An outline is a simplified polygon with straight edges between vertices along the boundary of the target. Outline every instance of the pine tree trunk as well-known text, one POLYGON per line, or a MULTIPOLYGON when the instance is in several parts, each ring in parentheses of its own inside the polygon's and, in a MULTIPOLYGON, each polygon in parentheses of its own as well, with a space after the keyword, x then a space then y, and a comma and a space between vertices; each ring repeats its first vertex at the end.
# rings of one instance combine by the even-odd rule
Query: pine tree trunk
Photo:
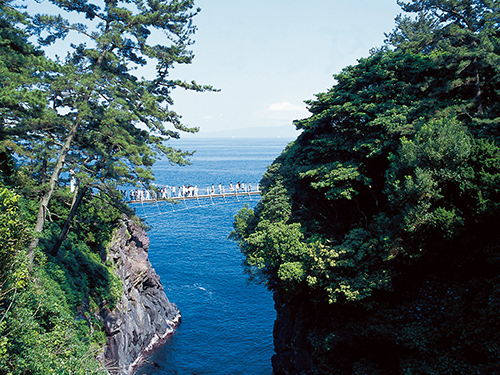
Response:
POLYGON ((41 184, 45 186, 47 174, 47 160, 45 156, 44 159, 42 163, 42 169, 41 174, 42 172, 41 180, 41 184))
POLYGON ((60 173, 64 165, 65 159, 79 126, 79 121, 75 121, 75 122, 71 129, 61 150, 49 182, 49 188, 44 194, 41 199, 37 217, 37 221, 34 229, 36 236, 28 247, 28 258, 30 265, 33 261, 34 257, 34 250, 39 242, 39 235, 42 231, 45 223, 48 205, 54 191, 59 178, 60 173))
POLYGON ((474 58, 475 70, 475 84, 476 92, 475 96, 477 112, 481 116, 484 112, 482 101, 482 90, 480 81, 480 77, 477 58, 478 57, 474 58))
POLYGON ((72 221, 76 214, 77 210, 81 203, 89 187, 84 186, 78 193, 74 201, 68 216, 59 236, 54 245, 51 251, 51 256, 57 256, 59 249, 64 241, 67 237, 72 221))

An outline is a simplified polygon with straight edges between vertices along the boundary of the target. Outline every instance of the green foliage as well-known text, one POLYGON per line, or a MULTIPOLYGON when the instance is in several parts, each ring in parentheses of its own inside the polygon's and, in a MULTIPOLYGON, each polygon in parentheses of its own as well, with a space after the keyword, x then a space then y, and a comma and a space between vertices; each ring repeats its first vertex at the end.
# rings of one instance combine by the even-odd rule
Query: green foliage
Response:
POLYGON ((281 263, 277 272, 278 278, 283 281, 287 281, 295 283, 299 283, 303 280, 305 276, 305 271, 302 262, 297 261, 295 262, 285 262, 281 263))
POLYGON ((410 232, 417 232, 427 226, 443 230, 448 238, 452 238, 456 230, 465 223, 461 215, 460 208, 460 201, 466 199, 467 189, 470 185, 475 171, 470 166, 473 144, 472 139, 464 126, 454 119, 443 118, 431 121, 423 125, 415 134, 412 140, 402 137, 401 142, 401 148, 397 157, 392 158, 392 165, 388 170, 387 193, 389 200, 403 214, 404 220, 403 230, 410 232))
MULTIPOLYGON (((121 282, 111 269, 103 264, 99 255, 85 244, 78 240, 75 235, 70 234, 67 242, 60 252, 58 262, 49 264, 46 271, 60 284, 62 289, 67 293, 67 297, 72 307, 76 310, 87 297, 101 303, 105 303, 110 309, 114 308, 116 303, 122 296, 121 282)), ((98 311, 93 311, 93 313, 98 313, 98 311)))
POLYGON ((102 4, 98 2, 84 2, 70 3, 66 1, 51 0, 61 11, 59 15, 43 14, 33 15, 29 30, 38 37, 38 43, 42 46, 57 43, 58 39, 74 34, 87 39, 87 43, 74 45, 50 89, 54 108, 71 108, 71 112, 57 115, 65 128, 54 134, 63 142, 71 138, 72 144, 68 162, 85 185, 100 175, 100 180, 117 179, 126 183, 152 180, 151 168, 158 155, 166 155, 173 164, 185 164, 188 153, 164 145, 164 140, 180 137, 179 131, 196 132, 197 128, 188 128, 181 123, 180 116, 169 108, 173 102, 170 93, 176 87, 198 91, 212 90, 211 86, 200 86, 194 82, 188 83, 168 78, 170 70, 177 64, 189 64, 194 56, 189 49, 195 29, 191 21, 199 10, 189 0, 145 3, 133 0, 133 6, 128 5, 129 1, 121 1, 102 4), (148 64, 155 64, 156 75, 152 80, 135 76, 134 67, 148 64), (153 45, 153 33, 160 31, 169 42, 165 45, 153 45), (70 12, 79 15, 87 23, 72 23, 69 19, 70 12), (71 129, 76 122, 79 128, 73 134, 71 129), (86 168, 78 168, 83 163, 86 168))
MULTIPOLYGON (((42 252, 37 252, 35 263, 30 264, 27 257, 26 246, 31 234, 24 210, 31 205, 3 186, 0 190, 0 262, 1 285, 0 289, 0 373, 19 374, 79 374, 106 373, 96 359, 106 341, 106 337, 98 314, 103 306, 113 308, 122 295, 122 284, 112 268, 101 261, 101 254, 105 254, 105 246, 111 237, 112 231, 120 214, 118 210, 98 199, 88 202, 82 207, 86 212, 78 230, 70 235, 57 258, 48 257, 42 252), (96 208, 101 203, 101 211, 96 208)), ((53 239, 59 231, 58 223, 51 223, 42 240, 42 246, 49 246, 53 239)), ((64 216, 68 210, 63 199, 54 201, 50 209, 64 216)))
POLYGON ((277 222, 273 223, 268 220, 262 220, 258 225, 250 236, 245 240, 248 247, 247 258, 250 265, 255 266, 261 269, 267 267, 272 269, 278 268, 281 262, 287 262, 301 257, 304 252, 304 246, 301 241, 303 234, 301 233, 299 224, 286 224, 282 222, 277 222))
POLYGON ((500 39, 498 24, 500 10, 494 1, 471 1, 455 0, 451 1, 433 0, 412 0, 408 2, 397 1, 406 12, 414 12, 418 14, 417 20, 413 21, 408 17, 399 18, 398 28, 389 37, 389 42, 403 50, 428 54, 439 64, 446 67, 454 72, 454 76, 443 88, 452 96, 465 101, 456 103, 465 109, 487 117, 496 114, 490 110, 498 110, 497 100, 497 93, 490 79, 499 75, 499 59, 498 50, 500 39), (467 101, 472 96, 475 100, 467 101))
POLYGON ((12 374, 52 374, 69 373, 78 374, 99 373, 99 366, 94 358, 103 341, 101 337, 98 347, 92 335, 88 333, 88 327, 75 320, 75 309, 71 309, 68 302, 71 291, 64 292, 55 278, 49 276, 48 270, 56 265, 45 260, 43 254, 39 254, 39 262, 35 265, 28 265, 26 254, 26 245, 31 235, 18 204, 21 198, 2 186, 0 193, 0 281, 0 372, 12 374))
POLYGON ((173 164, 188 164, 191 153, 165 145, 165 141, 179 138, 181 132, 196 132, 198 128, 185 126, 172 108, 172 90, 176 88, 198 91, 214 90, 210 87, 169 78, 170 70, 177 64, 189 64, 193 57, 190 47, 194 31, 193 18, 199 11, 191 0, 153 1, 80 1, 50 0, 59 10, 54 14, 31 15, 18 10, 24 8, 11 0, 0 0, 0 183, 0 369, 0 373, 17 374, 87 374, 104 372, 95 360, 106 339, 98 313, 103 308, 113 308, 122 295, 122 285, 111 267, 103 263, 106 245, 117 222, 130 209, 123 204, 118 188, 126 184, 149 184, 154 178, 151 166, 163 155, 173 164), (83 42, 62 53, 65 58, 52 61, 44 55, 42 48, 75 33, 83 42), (152 62, 156 70, 153 78, 138 78, 136 69, 152 62), (74 172, 78 187, 73 196, 66 187, 66 176, 74 172), (162 34, 165 45, 154 44, 158 34, 162 34), (27 231, 34 226, 34 234, 27 231))
POLYGON ((495 373, 500 361, 499 336, 490 329, 498 325, 498 285, 500 201, 499 72, 500 50, 499 7, 490 1, 412 1, 401 3, 405 11, 418 12, 416 17, 398 16, 396 29, 388 36, 387 44, 335 76, 337 84, 309 102, 311 117, 294 122, 303 132, 270 166, 262 181, 263 197, 254 212, 244 211, 236 216, 235 231, 250 270, 267 282, 297 321, 291 340, 310 356, 313 372, 320 374, 444 374, 495 373))
POLYGON ((17 204, 19 197, 13 193, 6 187, 0 185, 0 279, 2 283, 9 283, 9 279, 14 276, 17 280, 16 273, 23 272, 22 269, 15 269, 14 266, 29 237, 30 233, 25 224, 21 219, 19 215, 19 211, 17 204))
POLYGON ((66 296, 59 284, 39 267, 31 272, 29 282, 12 297, 10 310, 6 313, 4 324, 0 327, 4 351, 0 357, 0 369, 1 373, 24 374, 56 374, 67 373, 76 374, 105 373, 95 359, 102 342, 97 342, 88 329, 87 322, 83 323, 75 320, 74 313, 66 301, 66 296))
POLYGON ((339 162, 336 162, 330 165, 325 165, 317 169, 309 170, 299 176, 302 178, 310 178, 319 182, 311 182, 310 186, 316 189, 325 191, 325 197, 330 200, 342 198, 351 200, 356 193, 354 185, 361 180, 364 180, 365 184, 369 186, 369 180, 360 173, 355 164, 346 163, 346 166, 339 162))
MULTIPOLYGON (((51 199, 60 192, 61 175, 73 173, 79 188, 73 203, 75 210, 70 211, 60 236, 52 251, 56 254, 67 233, 81 199, 77 199, 78 194, 84 195, 91 187, 108 193, 102 196, 112 201, 116 186, 149 184, 154 178, 151 167, 159 158, 165 157, 173 164, 187 164, 192 153, 166 145, 165 141, 179 138, 181 132, 196 132, 197 128, 191 128, 181 123, 181 116, 171 109, 173 102, 171 91, 176 88, 198 91, 214 90, 210 87, 169 78, 170 70, 177 64, 190 64, 193 57, 190 47, 195 29, 192 20, 199 11, 191 0, 175 1, 93 1, 74 2, 51 0, 59 11, 55 14, 30 14, 18 12, 6 1, 0 2, 0 50, 2 57, 0 64, 0 161, 2 169, 9 170, 7 163, 12 154, 35 184, 26 189, 29 195, 40 199, 34 232, 41 233, 45 224, 51 199), (51 60, 43 55, 42 48, 72 35, 78 35, 81 44, 72 44, 64 59, 51 60), (136 68, 147 64, 154 64, 155 73, 152 78, 137 77, 136 68), (158 32, 164 36, 165 45, 154 44, 158 32), (28 41, 30 37, 36 37, 36 46, 28 41)), ((38 241, 36 236, 29 246, 29 257, 33 259, 33 250, 38 241)))
POLYGON ((269 188, 270 194, 265 196, 259 203, 259 206, 262 219, 272 221, 286 222, 290 218, 291 212, 291 205, 289 197, 287 196, 287 192, 281 181, 277 181, 276 183, 269 188))

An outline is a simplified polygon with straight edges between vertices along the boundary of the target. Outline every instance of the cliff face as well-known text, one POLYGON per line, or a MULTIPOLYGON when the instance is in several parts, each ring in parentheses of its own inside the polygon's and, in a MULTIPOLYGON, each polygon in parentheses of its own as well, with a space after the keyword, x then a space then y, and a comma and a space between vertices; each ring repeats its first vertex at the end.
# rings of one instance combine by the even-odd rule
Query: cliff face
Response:
POLYGON ((159 278, 148 259, 149 240, 145 230, 126 218, 115 233, 108 249, 107 261, 112 261, 116 267, 116 271, 123 283, 123 295, 114 310, 102 309, 101 313, 107 337, 107 343, 104 353, 104 362, 110 374, 116 374, 123 375, 130 374, 141 364, 145 354, 159 344, 171 333, 180 320, 181 316, 176 306, 169 301, 164 291, 159 278))
POLYGON ((277 375, 311 374, 312 366, 310 354, 311 349, 309 343, 307 325, 310 321, 312 311, 307 312, 298 306, 293 306, 286 303, 280 298, 279 294, 274 292, 275 308, 277 315, 274 325, 273 333, 275 350, 276 354, 272 357, 273 373, 277 375))

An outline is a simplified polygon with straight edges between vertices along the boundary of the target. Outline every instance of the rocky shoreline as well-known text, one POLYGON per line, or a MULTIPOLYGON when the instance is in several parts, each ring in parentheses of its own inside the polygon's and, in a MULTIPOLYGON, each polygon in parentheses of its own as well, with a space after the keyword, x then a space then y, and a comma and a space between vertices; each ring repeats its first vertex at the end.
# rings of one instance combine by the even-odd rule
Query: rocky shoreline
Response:
POLYGON ((144 229, 125 216, 116 231, 108 248, 106 261, 112 262, 116 273, 121 279, 123 286, 123 293, 121 299, 113 310, 104 307, 100 312, 100 316, 104 323, 107 340, 102 359, 106 368, 111 375, 130 375, 142 364, 149 353, 164 342, 167 337, 172 334, 176 326, 180 323, 181 315, 176 306, 168 300, 161 283, 160 278, 152 267, 148 259, 149 239, 144 229))

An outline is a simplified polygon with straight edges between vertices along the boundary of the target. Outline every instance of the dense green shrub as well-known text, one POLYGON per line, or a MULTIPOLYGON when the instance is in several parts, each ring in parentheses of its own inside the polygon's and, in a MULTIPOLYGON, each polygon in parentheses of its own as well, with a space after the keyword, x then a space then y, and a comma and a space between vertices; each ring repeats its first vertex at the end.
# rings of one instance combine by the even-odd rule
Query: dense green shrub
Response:
POLYGON ((500 361, 498 308, 500 287, 499 270, 500 175, 499 90, 500 32, 498 28, 498 8, 490 2, 442 1, 415 1, 403 6, 408 11, 424 11, 415 18, 398 17, 398 28, 387 37, 390 43, 336 75, 337 84, 309 102, 311 117, 295 122, 302 132, 272 164, 262 179, 263 197, 254 211, 245 208, 236 217, 232 237, 238 240, 250 272, 264 279, 297 319, 288 346, 307 352, 312 372, 322 374, 496 374, 500 361))
MULTIPOLYGON (((29 223, 26 219, 31 214, 26 210, 33 206, 5 187, 0 188, 0 270, 2 283, 0 289, 0 373, 25 374, 80 374, 103 373, 103 369, 96 359, 106 341, 102 325, 97 316, 103 305, 112 308, 121 296, 122 290, 121 282, 111 267, 103 262, 102 258, 105 254, 105 247, 111 237, 119 212, 116 208, 104 206, 102 200, 87 201, 81 209, 85 211, 77 233, 71 233, 57 257, 49 256, 50 245, 59 232, 61 223, 54 221, 52 231, 47 231, 42 242, 46 247, 37 252, 34 264, 29 264, 26 252, 26 245, 30 238, 29 223), (102 210, 86 209, 98 204, 102 204, 102 210)), ((64 204, 57 208, 58 200, 54 200, 54 212, 64 211, 64 204)))

